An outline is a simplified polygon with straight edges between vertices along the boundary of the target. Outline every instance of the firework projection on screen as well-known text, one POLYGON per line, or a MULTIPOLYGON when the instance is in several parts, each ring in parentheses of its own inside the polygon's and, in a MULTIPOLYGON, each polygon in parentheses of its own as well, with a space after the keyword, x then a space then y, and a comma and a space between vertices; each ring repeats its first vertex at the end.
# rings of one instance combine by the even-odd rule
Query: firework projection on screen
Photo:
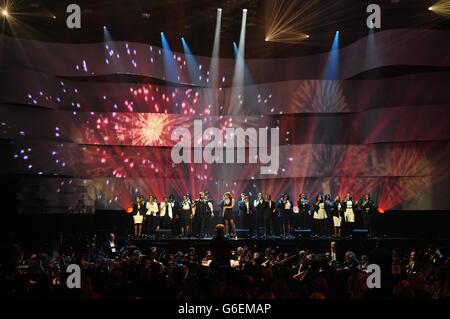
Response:
POLYGON ((298 86, 294 94, 293 101, 294 109, 301 113, 341 113, 349 112, 349 108, 339 82, 335 81, 323 81, 313 80, 311 81, 302 81, 298 86))
POLYGON ((259 167, 250 165, 189 164, 173 165, 170 160, 170 148, 113 146, 79 146, 71 144, 51 144, 42 142, 36 145, 16 145, 13 158, 19 171, 44 175, 69 176, 78 176, 91 179, 94 183, 98 197, 97 207, 114 209, 127 207, 135 194, 153 194, 160 198, 170 193, 180 196, 186 193, 196 194, 202 190, 208 190, 213 198, 218 200, 226 190, 236 195, 243 191, 255 193, 262 192, 271 193, 275 198, 285 191, 294 197, 301 192, 305 192, 312 196, 322 192, 345 195, 348 191, 357 198, 368 192, 378 199, 381 207, 388 209, 398 206, 412 200, 418 208, 430 204, 427 193, 435 185, 445 181, 445 159, 450 153, 450 149, 441 143, 437 143, 432 147, 418 147, 414 145, 349 146, 329 145, 282 147, 279 175, 267 177, 258 175, 259 167), (423 203, 419 199, 424 196, 423 203))

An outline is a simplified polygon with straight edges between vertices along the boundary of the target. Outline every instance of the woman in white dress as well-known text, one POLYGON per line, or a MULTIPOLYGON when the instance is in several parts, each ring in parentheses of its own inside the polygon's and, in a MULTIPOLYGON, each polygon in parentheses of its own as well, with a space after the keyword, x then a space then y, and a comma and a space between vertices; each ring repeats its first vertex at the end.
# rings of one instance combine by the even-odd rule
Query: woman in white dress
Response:
POLYGON ((343 208, 340 197, 338 194, 335 198, 334 203, 333 215, 334 233, 334 237, 339 238, 337 237, 341 237, 342 214, 342 208, 343 208))
POLYGON ((133 213, 134 229, 134 236, 137 237, 141 237, 142 235, 142 228, 143 218, 145 210, 141 196, 137 196, 135 206, 134 204, 132 215, 133 213))
POLYGON ((346 233, 347 236, 351 235, 354 228, 355 220, 355 213, 354 211, 355 205, 350 194, 347 194, 343 204, 344 214, 344 219, 345 223, 346 233))
POLYGON ((155 197, 153 195, 149 195, 149 200, 146 204, 146 214, 144 220, 144 233, 150 236, 153 236, 156 228, 157 223, 156 222, 157 214, 159 210, 158 204, 155 197))
POLYGON ((160 211, 159 209, 160 215, 160 225, 161 229, 170 230, 172 229, 172 223, 174 215, 174 206, 175 206, 173 201, 169 199, 169 196, 166 196, 162 202, 160 204, 160 211))
POLYGON ((314 206, 314 214, 313 216, 315 228, 315 235, 318 236, 325 236, 326 234, 326 220, 327 216, 326 209, 326 204, 321 194, 316 197, 316 202, 314 206))

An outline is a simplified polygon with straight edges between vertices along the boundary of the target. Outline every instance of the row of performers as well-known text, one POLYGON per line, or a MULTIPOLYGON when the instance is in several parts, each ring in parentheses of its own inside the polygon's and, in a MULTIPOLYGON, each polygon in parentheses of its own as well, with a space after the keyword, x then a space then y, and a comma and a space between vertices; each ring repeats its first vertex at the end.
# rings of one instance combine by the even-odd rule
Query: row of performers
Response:
POLYGON ((332 199, 331 195, 317 195, 314 201, 309 201, 306 194, 300 194, 296 206, 286 193, 275 203, 270 195, 258 194, 258 198, 252 201, 248 194, 242 194, 237 202, 229 192, 225 193, 215 210, 213 201, 209 198, 207 193, 201 192, 197 200, 193 200, 189 194, 185 195, 180 203, 174 201, 172 197, 165 197, 162 202, 158 202, 155 196, 150 196, 146 202, 142 196, 137 196, 133 211, 134 231, 136 237, 153 236, 156 230, 163 229, 170 229, 174 231, 181 237, 185 237, 193 235, 199 237, 209 237, 212 222, 216 221, 224 224, 226 236, 236 237, 236 227, 249 229, 251 237, 268 237, 279 235, 286 238, 292 236, 291 229, 312 229, 314 235, 339 237, 350 234, 354 228, 357 214, 361 218, 363 226, 368 230, 370 235, 373 236, 373 219, 377 209, 375 203, 368 193, 358 201, 354 201, 349 193, 342 201, 339 195, 332 199))

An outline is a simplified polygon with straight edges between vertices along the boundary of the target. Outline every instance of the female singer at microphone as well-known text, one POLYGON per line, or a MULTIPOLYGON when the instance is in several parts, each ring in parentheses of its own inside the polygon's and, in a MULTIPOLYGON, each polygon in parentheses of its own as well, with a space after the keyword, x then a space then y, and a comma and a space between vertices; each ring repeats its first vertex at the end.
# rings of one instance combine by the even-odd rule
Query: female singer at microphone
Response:
POLYGON ((168 196, 166 196, 165 198, 164 196, 164 201, 160 203, 160 209, 161 219, 160 217, 161 223, 161 227, 162 229, 171 230, 172 228, 172 221, 174 216, 173 211, 174 206, 174 202, 170 200, 168 196))
POLYGON ((236 237, 235 224, 235 222, 233 212, 233 208, 235 205, 234 199, 232 197, 231 193, 227 192, 224 196, 222 203, 221 203, 223 219, 225 227, 225 236, 229 236, 236 237))
POLYGON ((308 229, 310 226, 310 205, 307 198, 307 195, 303 193, 299 194, 299 199, 297 203, 299 211, 299 225, 300 229, 308 229))
POLYGON ((327 216, 326 211, 326 204, 323 199, 322 195, 317 195, 316 200, 316 204, 315 202, 314 209, 315 209, 313 219, 314 219, 315 231, 315 235, 318 236, 325 236, 326 234, 326 220, 327 216))
POLYGON ((181 203, 180 225, 181 227, 181 236, 186 238, 189 234, 190 229, 189 225, 192 218, 192 202, 187 194, 183 196, 183 200, 181 203))
POLYGON ((157 216, 159 209, 158 204, 154 196, 150 194, 149 199, 149 200, 146 204, 146 211, 147 209, 146 215, 144 219, 144 230, 145 234, 150 236, 154 236, 155 230, 157 226, 159 223, 155 220, 158 218, 157 216))
POLYGON ((278 207, 280 218, 282 222, 282 235, 285 239, 286 238, 290 236, 290 226, 291 216, 293 212, 293 205, 289 198, 289 195, 283 193, 282 197, 279 202, 278 207))
POLYGON ((333 235, 334 222, 333 221, 333 214, 332 212, 335 208, 335 204, 333 200, 332 199, 330 194, 325 194, 324 196, 324 200, 326 208, 326 234, 328 237, 332 237, 333 235))
POLYGON ((333 220, 334 230, 334 237, 339 238, 337 237, 341 237, 341 233, 342 217, 343 208, 340 197, 338 194, 335 198, 334 203, 334 209, 332 209, 333 220))
POLYGON ((371 199, 370 194, 366 194, 363 200, 361 205, 362 211, 362 216, 364 227, 369 231, 369 235, 372 237, 374 236, 373 225, 373 220, 375 213, 376 210, 374 201, 371 199))
POLYGON ((354 208, 356 207, 354 203, 350 194, 347 194, 343 204, 344 216, 345 226, 345 230, 346 236, 350 236, 352 233, 354 228, 355 222, 355 217, 354 208))
POLYGON ((134 236, 137 237, 141 237, 142 235, 142 227, 144 212, 144 206, 142 202, 141 196, 137 196, 135 206, 134 204, 132 215, 133 213, 134 229, 134 236))
POLYGON ((262 193, 259 193, 257 198, 254 202, 255 213, 256 223, 256 235, 258 239, 261 236, 260 231, 264 226, 264 198, 262 193))

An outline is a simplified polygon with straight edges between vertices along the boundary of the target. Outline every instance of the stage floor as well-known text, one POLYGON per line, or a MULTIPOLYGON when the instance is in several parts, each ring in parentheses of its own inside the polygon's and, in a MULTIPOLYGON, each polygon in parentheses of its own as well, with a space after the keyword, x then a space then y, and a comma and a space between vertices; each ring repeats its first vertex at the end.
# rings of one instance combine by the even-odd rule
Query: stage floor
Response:
MULTIPOLYGON (((246 246, 252 249, 259 250, 263 250, 268 247, 277 248, 287 251, 293 251, 308 250, 311 252, 323 252, 328 250, 331 242, 335 241, 340 249, 351 250, 356 253, 365 252, 374 248, 379 244, 386 248, 420 249, 424 249, 431 245, 436 246, 450 246, 450 238, 408 238, 404 237, 392 238, 385 238, 342 238, 338 239, 326 238, 305 238, 285 239, 279 238, 257 239, 237 238, 239 239, 230 239, 230 244, 233 249, 246 246)), ((201 250, 209 250, 212 238, 179 238, 157 239, 143 239, 129 238, 132 244, 141 249, 146 250, 152 247, 157 247, 172 252, 183 251, 192 247, 201 250)))

